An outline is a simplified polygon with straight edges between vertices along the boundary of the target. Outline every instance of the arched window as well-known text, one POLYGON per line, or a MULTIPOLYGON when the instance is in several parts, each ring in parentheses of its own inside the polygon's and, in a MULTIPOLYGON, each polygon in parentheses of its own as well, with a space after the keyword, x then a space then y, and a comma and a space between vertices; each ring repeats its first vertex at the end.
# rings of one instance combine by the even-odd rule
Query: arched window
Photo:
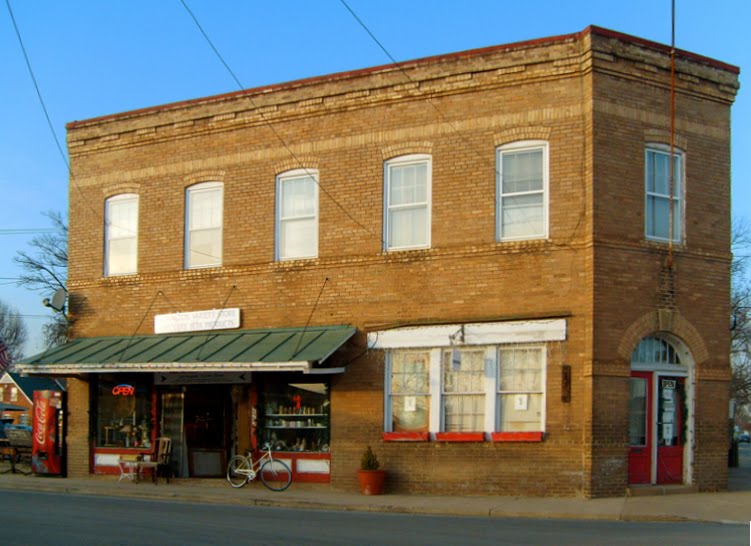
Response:
POLYGON ((653 336, 643 338, 634 350, 631 360, 632 364, 638 364, 656 366, 662 366, 666 365, 671 366, 683 366, 678 353, 674 346, 668 341, 660 337, 653 336))

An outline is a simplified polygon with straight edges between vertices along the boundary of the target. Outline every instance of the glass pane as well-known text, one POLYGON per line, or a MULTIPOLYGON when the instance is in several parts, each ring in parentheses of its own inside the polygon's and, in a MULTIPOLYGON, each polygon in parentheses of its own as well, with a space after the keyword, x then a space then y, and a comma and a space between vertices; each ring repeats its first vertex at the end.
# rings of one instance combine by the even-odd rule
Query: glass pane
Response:
POLYGON ((542 391, 542 350, 538 348, 521 349, 501 349, 500 354, 499 385, 499 391, 542 391))
POLYGON ((680 381, 676 378, 662 378, 659 383, 658 418, 657 430, 658 440, 658 445, 663 446, 676 446, 681 444, 681 439, 682 425, 680 421, 681 405, 681 401, 677 389, 680 388, 680 381))
POLYGON ((630 384, 629 423, 629 444, 633 446, 643 446, 647 444, 646 437, 647 425, 646 421, 647 415, 647 380, 644 378, 631 378, 630 384))
POLYGON ((190 230, 213 228, 220 227, 222 223, 222 192, 220 188, 209 190, 190 190, 189 220, 189 226, 190 230))
POLYGON ((456 393, 465 392, 472 393, 485 392, 485 369, 484 350, 458 350, 458 355, 451 351, 444 351, 443 356, 443 391, 447 393, 456 393))
POLYGON ((427 163, 423 162, 410 165, 391 166, 390 171, 390 178, 389 183, 390 187, 389 206, 417 203, 423 203, 427 201, 427 163))
POLYGON ((134 237, 124 239, 119 239, 110 241, 108 251, 107 275, 113 275, 135 273, 137 270, 137 239, 134 237))
POLYGON ((97 396, 97 445, 103 447, 146 448, 150 447, 152 422, 151 407, 151 393, 150 378, 123 374, 116 376, 101 376, 98 381, 97 396))
POLYGON ((392 361, 391 392, 395 394, 421 394, 429 392, 429 355, 426 353, 394 353, 392 361))
POLYGON ((500 394, 498 397, 498 427, 500 432, 530 432, 542 430, 542 394, 522 393, 515 394, 500 394))
POLYGON ((204 230, 191 232, 190 237, 189 262, 189 267, 197 267, 209 265, 215 265, 221 263, 222 258, 221 237, 221 229, 208 229, 204 230))
POLYGON ((282 218, 287 218, 297 216, 307 216, 316 214, 315 183, 313 177, 303 177, 305 178, 284 179, 281 183, 281 212, 282 218))
POLYGON ((536 150, 530 150, 514 152, 502 152, 502 194, 543 190, 543 152, 540 148, 536 150))
POLYGON ((484 395, 445 395, 443 399, 444 421, 444 431, 449 432, 459 432, 484 431, 484 395))
POLYGON ((509 238, 539 235, 544 235, 543 194, 536 194, 502 198, 502 237, 509 238))
POLYGON ((107 205, 107 235, 110 240, 120 238, 125 238, 137 236, 138 205, 138 201, 136 197, 131 199, 126 199, 108 200, 107 205))
POLYGON ((402 210, 393 210, 389 211, 389 248, 398 247, 423 246, 427 244, 427 207, 421 207, 402 210))
POLYGON ((429 396, 392 396, 392 431, 397 432, 420 432, 427 431, 429 422, 429 396))
POLYGON ((316 256, 318 251, 318 236, 317 223, 315 219, 306 219, 302 220, 287 220, 283 221, 280 227, 280 257, 285 258, 308 257, 316 256))

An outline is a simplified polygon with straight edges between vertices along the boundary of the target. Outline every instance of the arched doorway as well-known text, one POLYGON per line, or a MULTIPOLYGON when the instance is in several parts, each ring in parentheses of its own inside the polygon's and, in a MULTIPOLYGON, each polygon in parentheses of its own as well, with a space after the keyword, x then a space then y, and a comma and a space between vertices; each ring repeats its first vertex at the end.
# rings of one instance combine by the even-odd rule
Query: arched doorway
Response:
POLYGON ((673 336, 661 333, 642 338, 632 353, 629 410, 629 484, 690 484, 691 453, 693 422, 692 401, 693 397, 692 380, 693 362, 690 353, 683 343, 673 336))

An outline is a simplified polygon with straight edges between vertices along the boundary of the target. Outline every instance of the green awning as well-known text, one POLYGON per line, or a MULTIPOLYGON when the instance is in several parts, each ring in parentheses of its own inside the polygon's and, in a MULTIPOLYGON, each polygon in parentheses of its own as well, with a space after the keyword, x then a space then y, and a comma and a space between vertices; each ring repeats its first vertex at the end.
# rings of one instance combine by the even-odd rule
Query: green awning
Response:
POLYGON ((86 373, 121 372, 227 372, 272 370, 314 372, 321 368, 320 364, 354 335, 356 328, 347 325, 289 328, 149 335, 81 338, 16 363, 14 371, 29 374, 60 375, 86 373))

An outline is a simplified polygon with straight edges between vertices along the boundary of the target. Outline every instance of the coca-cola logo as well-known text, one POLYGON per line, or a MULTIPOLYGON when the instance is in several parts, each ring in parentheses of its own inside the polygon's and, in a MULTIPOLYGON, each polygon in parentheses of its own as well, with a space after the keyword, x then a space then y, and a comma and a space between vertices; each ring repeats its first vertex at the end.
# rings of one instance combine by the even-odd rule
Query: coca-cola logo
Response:
POLYGON ((116 396, 133 396, 135 392, 134 386, 126 384, 122 384, 115 386, 112 390, 112 394, 116 396))
POLYGON ((45 398, 38 398, 35 410, 37 428, 36 426, 35 439, 39 445, 44 445, 46 438, 48 407, 48 400, 45 398))

